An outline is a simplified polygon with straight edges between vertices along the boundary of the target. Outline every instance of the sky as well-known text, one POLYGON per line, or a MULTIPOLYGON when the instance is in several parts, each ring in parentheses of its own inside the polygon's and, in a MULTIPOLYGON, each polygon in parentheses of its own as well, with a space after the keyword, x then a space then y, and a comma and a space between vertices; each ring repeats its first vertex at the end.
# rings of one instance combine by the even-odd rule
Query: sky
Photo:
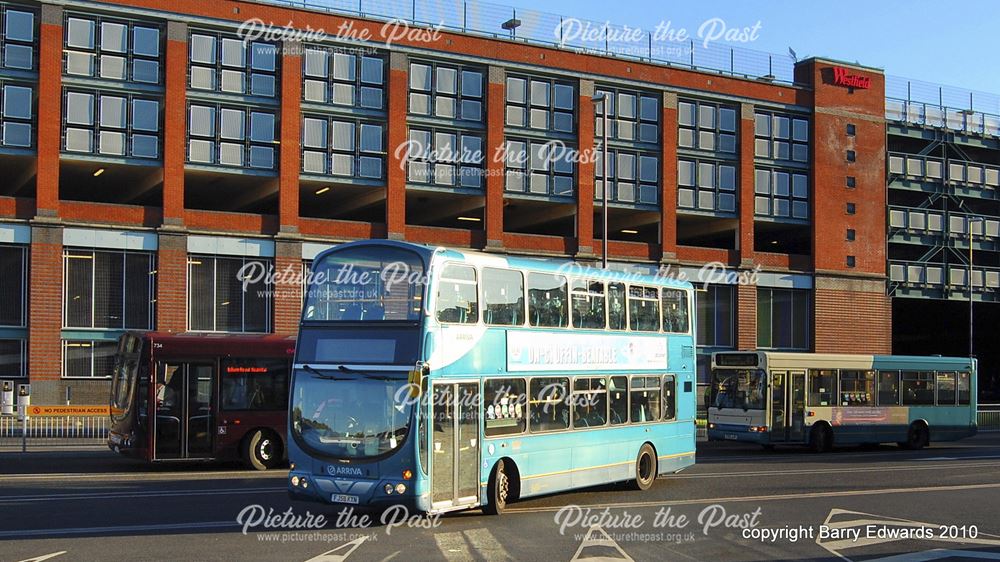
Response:
POLYGON ((684 28, 694 34, 705 21, 720 17, 728 28, 751 27, 760 22, 757 38, 753 42, 732 45, 786 56, 791 47, 800 60, 809 56, 819 56, 881 68, 890 75, 1000 95, 1000 49, 996 38, 1000 33, 1000 0, 954 0, 947 2, 924 0, 844 0, 821 2, 805 0, 702 0, 686 2, 625 0, 602 1, 586 0, 487 0, 492 3, 553 13, 581 19, 651 29, 661 22, 669 21, 673 28, 684 28))

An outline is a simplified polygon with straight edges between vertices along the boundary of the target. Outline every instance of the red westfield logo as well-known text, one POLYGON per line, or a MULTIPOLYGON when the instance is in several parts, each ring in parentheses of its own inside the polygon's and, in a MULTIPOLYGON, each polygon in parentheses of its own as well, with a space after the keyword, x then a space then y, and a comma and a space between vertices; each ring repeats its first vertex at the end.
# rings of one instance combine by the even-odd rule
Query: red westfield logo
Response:
POLYGON ((869 89, 871 84, 871 78, 868 77, 849 74, 847 69, 842 67, 833 67, 834 85, 842 86, 852 88, 865 89, 869 89))

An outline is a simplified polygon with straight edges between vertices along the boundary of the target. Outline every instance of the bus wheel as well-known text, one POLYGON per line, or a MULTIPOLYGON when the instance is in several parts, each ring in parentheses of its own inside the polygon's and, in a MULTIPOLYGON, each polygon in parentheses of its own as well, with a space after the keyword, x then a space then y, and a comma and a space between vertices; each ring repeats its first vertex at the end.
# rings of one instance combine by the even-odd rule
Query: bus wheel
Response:
POLYGON ((815 453, 827 452, 832 449, 832 435, 829 427, 824 424, 820 424, 814 426, 810 432, 810 450, 815 453))
POLYGON ((635 478, 634 485, 636 489, 644 491, 650 489, 656 478, 657 472, 657 462, 654 450, 649 443, 645 443, 640 449, 636 460, 635 469, 635 478))
POLYGON ((272 432, 262 429, 256 429, 245 441, 243 455, 244 462, 251 468, 258 470, 266 470, 276 467, 281 460, 282 447, 280 440, 272 432))
POLYGON ((503 458, 496 463, 490 476, 487 488, 487 502, 482 508, 483 512, 489 515, 500 515, 505 510, 510 490, 510 480, 505 471, 505 464, 503 458))
POLYGON ((903 448, 911 450, 919 450, 929 444, 929 429, 922 423, 914 423, 909 428, 907 437, 907 441, 900 444, 903 448))

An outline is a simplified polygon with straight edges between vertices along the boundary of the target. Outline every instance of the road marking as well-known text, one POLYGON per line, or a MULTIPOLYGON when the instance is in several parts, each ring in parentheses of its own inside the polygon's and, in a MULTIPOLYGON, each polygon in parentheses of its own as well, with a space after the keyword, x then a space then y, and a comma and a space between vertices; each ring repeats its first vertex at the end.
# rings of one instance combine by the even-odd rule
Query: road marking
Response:
MULTIPOLYGON (((935 532, 941 525, 893 517, 875 515, 867 513, 834 508, 829 513, 823 525, 831 528, 842 529, 859 528, 871 525, 906 530, 915 530, 925 529, 935 532), (842 519, 846 516, 854 516, 854 519, 842 519)), ((907 536, 877 537, 859 537, 824 540, 817 537, 816 544, 831 553, 847 561, 851 560, 841 551, 902 541, 912 539, 907 536)), ((994 538, 952 538, 936 536, 920 540, 985 546, 1000 547, 1000 536, 984 534, 982 536, 994 538)), ((945 556, 933 555, 934 550, 896 555, 879 560, 931 560, 945 556)), ((1000 554, 992 553, 989 558, 1000 559, 1000 554)))
POLYGON ((513 560, 513 558, 493 535, 490 531, 484 528, 477 528, 469 530, 463 532, 469 544, 474 545, 476 549, 483 559, 491 561, 500 560, 513 560))
POLYGON ((464 537, 461 532, 450 532, 446 533, 438 533, 434 534, 434 539, 442 555, 448 560, 459 560, 463 561, 471 559, 469 551, 464 537))
POLYGON ((109 499, 121 499, 159 497, 177 497, 200 496, 229 495, 241 495, 251 493, 284 493, 288 490, 282 486, 281 488, 244 488, 221 490, 177 490, 122 492, 105 491, 88 493, 77 493, 13 496, 0 499, 0 505, 45 501, 65 501, 98 499, 102 500, 109 499))
POLYGON ((950 559, 960 560, 975 559, 987 559, 1000 560, 1000 553, 942 549, 934 549, 926 551, 910 553, 897 555, 874 559, 869 559, 865 562, 927 562, 935 560, 950 559))
POLYGON ((36 529, 22 530, 0 531, 0 539, 9 537, 18 538, 44 536, 74 535, 106 533, 112 533, 117 534, 135 532, 188 530, 234 528, 240 528, 236 521, 217 521, 215 522, 200 522, 169 524, 157 524, 122 526, 85 527, 54 529, 36 529))
MULTIPOLYGON (((811 499, 833 497, 847 497, 871 495, 902 494, 933 492, 960 491, 982 489, 1000 489, 1000 483, 984 484, 899 488, 867 489, 806 493, 782 494, 763 496, 744 496, 692 499, 688 500, 627 502, 604 504, 578 505, 582 508, 630 508, 655 507, 677 505, 695 505, 715 503, 761 502, 800 499, 811 499)), ((531 507, 519 508, 510 506, 507 511, 513 513, 531 513, 554 512, 566 507, 561 506, 531 507)))
POLYGON ((287 471, 274 472, 266 471, 199 471, 195 472, 163 473, 159 472, 125 473, 102 473, 98 474, 84 473, 67 473, 38 475, 26 474, 4 475, 3 482, 18 481, 73 480, 87 479, 92 480, 104 480, 116 482, 134 480, 150 481, 199 480, 230 476, 240 476, 248 479, 271 478, 286 478, 287 471))
POLYGON ((28 559, 26 559, 19 562, 42 562, 61 555, 66 553, 68 551, 60 551, 49 554, 37 557, 28 559))
POLYGON ((634 562, 634 559, 630 556, 598 525, 592 525, 588 531, 570 562, 576 562, 582 560, 597 562, 634 562), (618 553, 619 557, 611 557, 605 555, 608 549, 612 549, 618 553), (583 555, 585 549, 593 549, 601 554, 589 555, 583 555))
POLYGON ((368 536, 362 536, 333 549, 308 560, 305 562, 341 562, 345 560, 369 538, 368 536))
POLYGON ((947 461, 966 460, 989 459, 1000 459, 1000 455, 983 455, 981 456, 950 457, 933 457, 916 459, 914 460, 929 461, 947 461))
MULTIPOLYGON (((856 472, 858 467, 848 468, 787 469, 764 471, 755 471, 699 473, 695 472, 670 475, 666 479, 683 479, 718 478, 740 476, 777 476, 815 474, 827 474, 851 472, 856 472)), ((973 468, 1000 467, 1000 462, 981 462, 971 463, 967 463, 905 465, 879 468, 879 472, 935 470, 948 470, 962 468, 973 468)), ((943 458, 925 460, 959 460, 943 458)))

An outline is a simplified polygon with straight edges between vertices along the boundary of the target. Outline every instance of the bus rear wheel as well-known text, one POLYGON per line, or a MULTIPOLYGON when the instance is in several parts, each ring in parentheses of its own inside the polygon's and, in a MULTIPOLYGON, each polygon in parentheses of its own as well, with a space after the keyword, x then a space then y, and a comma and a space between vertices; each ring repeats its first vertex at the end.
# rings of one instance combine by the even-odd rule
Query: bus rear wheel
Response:
POLYGON ((282 446, 280 440, 270 431, 263 429, 258 429, 249 435, 244 444, 243 457, 245 464, 252 469, 264 471, 273 468, 281 461, 282 446))
POLYGON ((929 444, 929 430, 923 423, 915 423, 909 428, 906 442, 900 443, 900 446, 909 450, 918 450, 923 448, 929 444))
POLYGON ((483 512, 489 515, 501 515, 506 508, 507 501, 510 495, 510 479, 505 470, 505 462, 501 459, 495 465, 489 479, 487 487, 487 502, 482 508, 483 512))
POLYGON ((655 452, 649 443, 645 443, 640 449, 635 464, 635 476, 634 485, 636 489, 643 491, 650 489, 655 481, 657 473, 657 462, 655 452))
POLYGON ((827 452, 831 450, 833 444, 832 433, 829 427, 824 424, 820 424, 814 426, 810 433, 810 450, 815 453, 827 452))

